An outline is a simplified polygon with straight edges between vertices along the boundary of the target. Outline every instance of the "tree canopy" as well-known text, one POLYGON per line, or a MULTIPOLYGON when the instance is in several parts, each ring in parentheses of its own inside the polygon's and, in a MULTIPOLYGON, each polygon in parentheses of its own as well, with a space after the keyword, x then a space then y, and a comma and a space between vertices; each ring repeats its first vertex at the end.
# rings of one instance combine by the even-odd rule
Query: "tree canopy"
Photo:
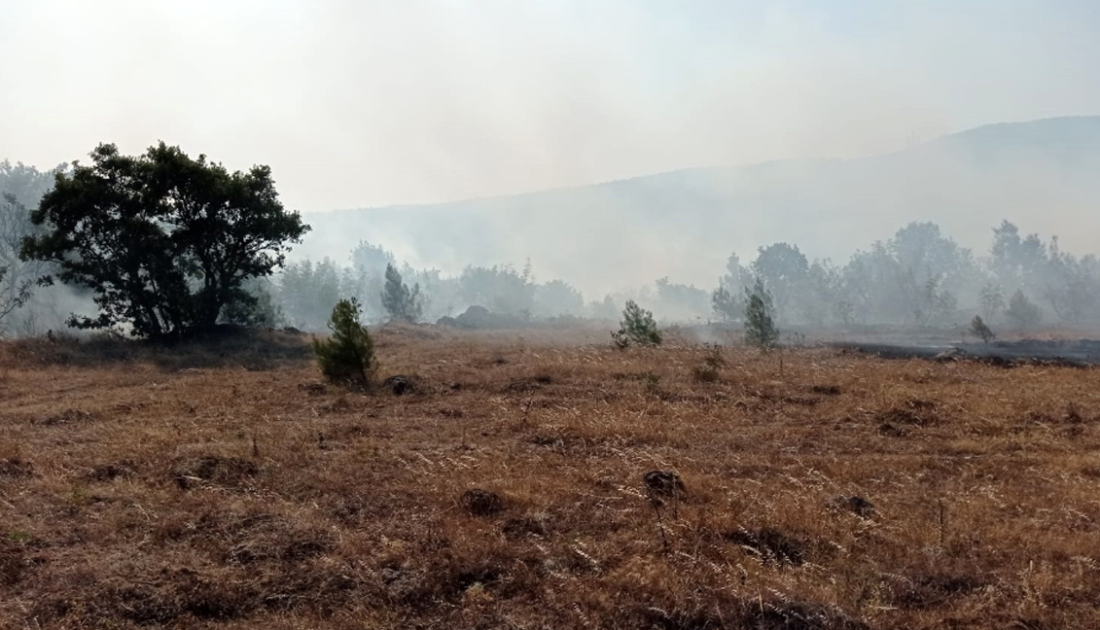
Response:
POLYGON ((72 171, 58 173, 54 187, 31 214, 31 220, 42 231, 23 240, 21 254, 24 259, 52 262, 58 271, 42 279, 46 284, 55 280, 92 289, 99 317, 70 316, 70 325, 81 328, 107 328, 125 323, 137 337, 181 336, 215 326, 226 304, 254 304, 255 299, 241 288, 247 279, 265 276, 284 264, 286 251, 309 230, 297 212, 286 212, 276 193, 269 166, 255 166, 246 172, 231 172, 201 155, 196 159, 162 142, 138 156, 123 156, 114 144, 99 145, 90 155, 92 164, 87 166, 74 163, 72 171))

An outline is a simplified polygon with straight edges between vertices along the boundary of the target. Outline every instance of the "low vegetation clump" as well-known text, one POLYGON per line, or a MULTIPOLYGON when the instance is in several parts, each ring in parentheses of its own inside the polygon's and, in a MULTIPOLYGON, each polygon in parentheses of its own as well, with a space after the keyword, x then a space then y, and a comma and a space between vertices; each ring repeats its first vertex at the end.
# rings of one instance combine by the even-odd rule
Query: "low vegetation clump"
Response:
POLYGON ((715 345, 706 347, 706 354, 701 364, 696 365, 692 369, 692 375, 696 381, 708 383, 718 381, 721 369, 727 364, 721 354, 721 346, 715 345))
POLYGON ((329 381, 337 384, 364 387, 369 383, 371 375, 375 368, 374 349, 373 342, 367 328, 360 322, 361 310, 355 298, 339 301, 332 312, 329 327, 332 335, 327 339, 315 339, 313 345, 318 364, 322 373, 329 381))
MULTIPOLYGON (((395 375, 390 386, 414 385, 402 395, 361 396, 319 381, 306 335, 266 333, 298 348, 275 360, 245 360, 264 346, 216 346, 200 351, 133 342, 130 354, 108 354, 93 344, 46 353, 51 343, 0 342, 4 405, 0 418, 0 628, 221 628, 235 630, 318 628, 589 628, 826 630, 1100 628, 1100 502, 1100 432, 1094 370, 1052 366, 998 367, 975 361, 895 361, 827 348, 796 348, 784 353, 784 371, 754 348, 666 344, 646 352, 620 352, 606 344, 606 329, 514 335, 451 330, 431 339, 389 325, 380 328, 369 346, 395 375), (701 387, 690 368, 712 357, 724 376, 701 387)), ((367 341, 350 299, 333 316, 333 338, 367 341)), ((342 371, 341 382, 374 365, 373 360, 342 371)))

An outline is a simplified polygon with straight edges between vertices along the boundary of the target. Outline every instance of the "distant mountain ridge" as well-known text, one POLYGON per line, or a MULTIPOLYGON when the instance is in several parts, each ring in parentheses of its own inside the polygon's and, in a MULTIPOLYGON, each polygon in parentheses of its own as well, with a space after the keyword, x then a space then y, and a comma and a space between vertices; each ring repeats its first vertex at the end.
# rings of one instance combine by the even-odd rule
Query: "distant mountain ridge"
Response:
POLYGON ((891 153, 855 159, 783 160, 741 167, 695 168, 577 187, 463 201, 308 214, 306 219, 314 228, 298 254, 317 258, 326 255, 342 261, 360 239, 382 244, 417 266, 430 266, 456 273, 466 264, 522 263, 529 256, 541 278, 560 277, 583 289, 590 300, 618 286, 647 284, 659 277, 711 286, 732 250, 751 260, 757 246, 779 241, 797 243, 810 257, 828 257, 842 265, 852 251, 887 237, 910 220, 931 220, 940 224, 946 234, 984 254, 991 228, 1005 218, 1018 223, 1023 231, 1060 235, 1067 250, 1100 253, 1100 116, 1081 116, 989 125, 954 134, 891 153))

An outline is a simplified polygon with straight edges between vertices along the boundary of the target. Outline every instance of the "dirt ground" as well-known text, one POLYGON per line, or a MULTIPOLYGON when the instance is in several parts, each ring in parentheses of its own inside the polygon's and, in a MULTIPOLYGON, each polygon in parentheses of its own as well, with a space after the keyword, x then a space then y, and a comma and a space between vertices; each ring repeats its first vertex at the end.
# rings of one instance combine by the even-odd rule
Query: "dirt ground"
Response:
POLYGON ((1100 628, 1100 373, 1092 368, 882 359, 830 347, 762 353, 734 345, 718 351, 672 339, 662 348, 615 350, 605 332, 453 333, 409 326, 377 333, 378 381, 403 376, 366 394, 322 383, 304 337, 273 333, 197 346, 158 349, 125 342, 24 341, 0 344, 0 628, 604 628, 814 630, 924 628, 1021 629, 1100 628))

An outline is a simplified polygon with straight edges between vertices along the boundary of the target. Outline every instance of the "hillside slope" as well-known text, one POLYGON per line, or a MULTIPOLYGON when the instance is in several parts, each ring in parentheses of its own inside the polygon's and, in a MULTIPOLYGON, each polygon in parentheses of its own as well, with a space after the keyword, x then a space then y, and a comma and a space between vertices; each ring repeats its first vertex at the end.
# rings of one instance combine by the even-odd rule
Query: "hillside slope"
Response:
POLYGON ((1100 200, 1100 184, 1093 175, 1100 164, 1100 117, 1073 117, 979 127, 889 154, 852 160, 789 160, 749 166, 692 169, 592 185, 513 196, 436 204, 353 210, 308 215, 314 228, 300 254, 342 260, 360 238, 383 244, 414 263, 455 272, 467 264, 521 263, 529 255, 541 277, 562 277, 594 296, 621 285, 647 283, 665 274, 678 281, 712 284, 732 249, 749 259, 757 246, 778 241, 796 242, 811 256, 830 257, 841 264, 853 250, 885 238, 909 220, 934 220, 961 243, 985 251, 990 229, 1004 218, 1018 223, 1022 230, 1061 235, 1064 246, 1075 251, 1099 251, 1100 215, 1094 211, 1100 200))

